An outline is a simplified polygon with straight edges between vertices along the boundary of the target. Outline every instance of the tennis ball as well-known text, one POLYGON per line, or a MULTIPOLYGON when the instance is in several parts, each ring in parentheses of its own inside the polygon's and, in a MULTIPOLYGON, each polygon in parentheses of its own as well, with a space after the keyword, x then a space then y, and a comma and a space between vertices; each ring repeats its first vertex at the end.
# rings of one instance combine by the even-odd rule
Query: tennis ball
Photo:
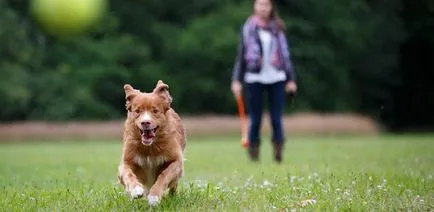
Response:
POLYGON ((107 8, 107 0, 31 0, 30 5, 30 11, 36 21, 46 33, 56 37, 70 37, 84 33, 96 25, 105 13, 107 8))

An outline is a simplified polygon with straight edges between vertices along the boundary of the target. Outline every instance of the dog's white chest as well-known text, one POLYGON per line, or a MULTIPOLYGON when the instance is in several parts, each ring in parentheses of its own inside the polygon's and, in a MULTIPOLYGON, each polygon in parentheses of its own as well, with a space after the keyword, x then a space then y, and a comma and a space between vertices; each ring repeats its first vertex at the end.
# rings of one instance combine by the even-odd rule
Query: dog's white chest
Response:
POLYGON ((166 162, 166 158, 162 156, 153 156, 155 157, 148 156, 144 157, 139 155, 136 155, 134 159, 137 165, 138 165, 143 168, 152 167, 157 167, 165 163, 166 162))
POLYGON ((165 157, 161 156, 156 156, 152 157, 148 156, 144 157, 139 155, 136 155, 134 159, 136 164, 138 165, 144 170, 146 178, 146 183, 148 187, 152 186, 156 180, 157 175, 156 177, 157 168, 161 165, 165 163, 167 159, 165 157))

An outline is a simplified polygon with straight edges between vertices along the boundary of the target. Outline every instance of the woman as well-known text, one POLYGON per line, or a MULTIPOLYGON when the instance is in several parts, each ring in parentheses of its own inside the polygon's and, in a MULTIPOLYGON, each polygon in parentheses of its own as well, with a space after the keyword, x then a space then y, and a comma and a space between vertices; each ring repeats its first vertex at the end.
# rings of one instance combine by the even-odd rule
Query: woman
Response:
POLYGON ((260 136, 260 130, 262 118, 263 104, 263 94, 265 90, 268 95, 268 101, 272 131, 272 140, 274 152, 274 160, 280 163, 282 160, 282 150, 284 142, 284 136, 282 124, 282 118, 284 103, 285 93, 295 93, 297 89, 295 81, 295 74, 292 67, 287 39, 284 33, 284 23, 276 14, 273 7, 272 0, 255 0, 253 13, 242 26, 237 58, 235 64, 232 75, 232 82, 231 89, 234 95, 241 95, 243 83, 247 94, 247 102, 250 118, 250 124, 248 137, 249 143, 248 152, 251 160, 256 161, 259 159, 260 136))

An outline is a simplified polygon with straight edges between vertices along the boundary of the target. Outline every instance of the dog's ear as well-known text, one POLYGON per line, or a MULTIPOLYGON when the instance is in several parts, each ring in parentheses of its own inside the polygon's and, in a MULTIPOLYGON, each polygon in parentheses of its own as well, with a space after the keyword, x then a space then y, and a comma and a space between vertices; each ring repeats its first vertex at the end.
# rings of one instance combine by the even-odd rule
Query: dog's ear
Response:
POLYGON ((156 87, 154 88, 153 93, 158 95, 163 100, 165 111, 167 111, 170 107, 172 102, 172 98, 169 92, 169 86, 166 84, 161 80, 160 79, 157 83, 156 87))
POLYGON ((124 87, 126 103, 125 106, 128 111, 131 111, 132 104, 131 106, 132 99, 136 97, 140 92, 140 91, 135 89, 129 84, 125 84, 124 87))

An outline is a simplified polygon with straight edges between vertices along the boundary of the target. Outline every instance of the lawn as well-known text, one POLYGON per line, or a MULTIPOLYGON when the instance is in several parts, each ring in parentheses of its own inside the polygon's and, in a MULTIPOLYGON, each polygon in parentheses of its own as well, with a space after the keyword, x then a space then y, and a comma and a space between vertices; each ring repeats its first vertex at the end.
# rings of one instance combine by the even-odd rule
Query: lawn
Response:
POLYGON ((326 211, 394 211, 398 210, 425 211, 434 211, 434 136, 383 136, 373 137, 325 136, 323 137, 298 137, 289 139, 286 146, 283 164, 277 165, 272 160, 269 142, 264 142, 261 151, 261 163, 249 163, 237 137, 189 138, 186 154, 185 173, 177 196, 166 198, 157 208, 150 208, 144 199, 131 200, 116 183, 115 177, 120 156, 120 143, 115 141, 77 142, 40 142, 29 144, 0 144, 0 211, 140 211, 147 210, 170 211, 273 211, 315 210, 326 211))

